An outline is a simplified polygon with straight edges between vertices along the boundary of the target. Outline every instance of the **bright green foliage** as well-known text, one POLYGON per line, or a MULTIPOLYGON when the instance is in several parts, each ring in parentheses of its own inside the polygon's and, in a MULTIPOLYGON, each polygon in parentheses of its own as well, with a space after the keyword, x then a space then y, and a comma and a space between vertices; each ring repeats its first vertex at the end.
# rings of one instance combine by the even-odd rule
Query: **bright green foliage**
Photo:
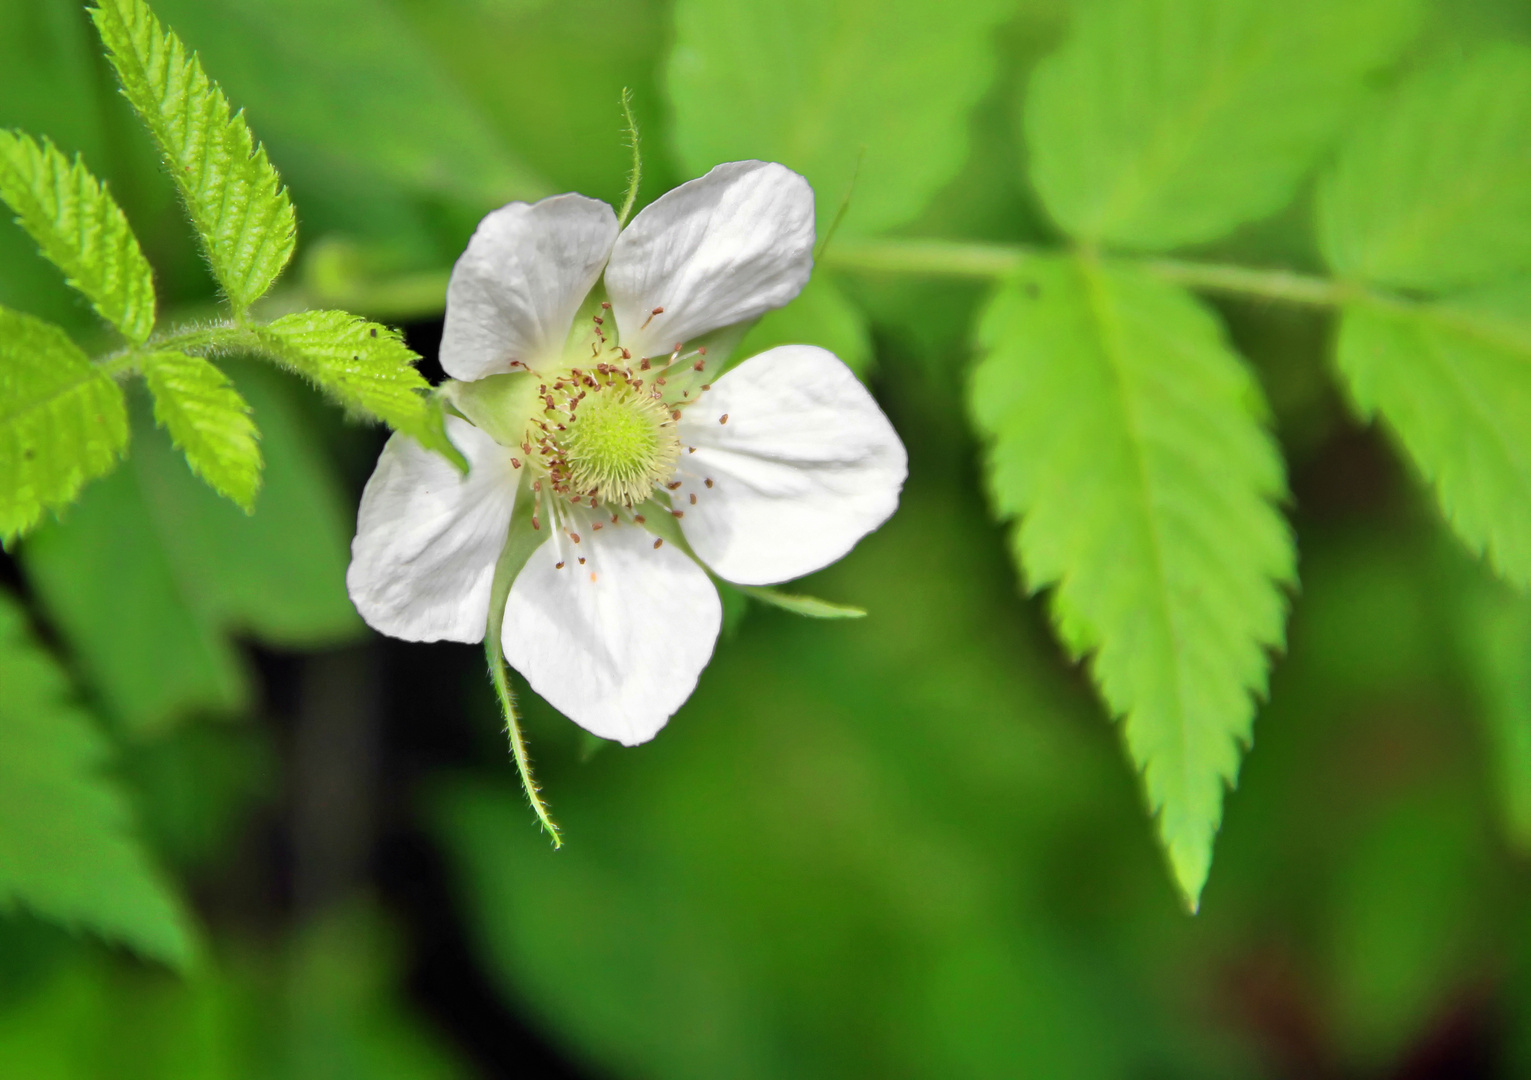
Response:
POLYGON ((738 586, 739 589, 757 601, 803 616, 822 619, 864 618, 867 613, 863 608, 833 603, 811 596, 783 593, 773 588, 752 586, 738 586))
POLYGON ((1327 261, 1338 273, 1376 283, 1435 291, 1478 284, 1531 269, 1531 89, 1531 48, 1502 44, 1468 59, 1448 61, 1422 72, 1380 108, 1347 145, 1320 190, 1320 242, 1327 261))
POLYGON ((1079 7, 1078 24, 1065 47, 1038 67, 1025 97, 1024 128, 1031 155, 1031 179, 1058 225, 1078 239, 1152 250, 1208 241, 1281 208, 1363 94, 1366 78, 1397 55, 1418 24, 1417 0, 1104 0, 1079 7))
POLYGON ((746 0, 680 0, 675 9, 676 42, 667 71, 667 88, 675 109, 675 140, 684 168, 696 176, 722 161, 756 158, 781 162, 805 175, 817 192, 819 229, 825 229, 857 176, 844 228, 853 234, 883 230, 913 220, 939 188, 957 174, 968 152, 965 117, 989 87, 994 69, 990 36, 1010 7, 999 0, 905 0, 894 16, 877 0, 783 0, 771 4, 746 0))
POLYGON ((875 357, 869 325, 865 315, 847 299, 831 278, 821 271, 814 274, 809 283, 793 301, 781 309, 767 313, 747 334, 734 353, 735 359, 745 359, 778 345, 793 344, 815 344, 832 352, 864 380, 871 371, 875 357))
POLYGON ((151 269, 119 206, 78 157, 71 163, 48 139, 40 143, 25 134, 0 130, 0 197, 8 203, 44 255, 64 273, 69 284, 87 297, 100 315, 136 344, 146 340, 155 323, 155 296, 151 269))
POLYGON ((1018 521, 1013 546, 1031 591, 1053 587, 1053 612, 1060 634, 1075 655, 1091 655, 1091 672, 1111 712, 1125 717, 1125 739, 1139 767, 1178 881, 1194 909, 1207 874, 1225 786, 1236 778, 1241 747, 1250 741, 1255 698, 1265 692, 1270 651, 1283 644, 1284 584, 1294 580, 1293 538, 1272 503, 1285 495, 1281 458, 1264 424, 1260 393, 1210 314, 1186 293, 1126 269, 1063 261, 1042 264, 1001 291, 983 317, 979 333, 985 356, 975 374, 970 401, 975 422, 989 438, 988 482, 998 514, 1018 521))
POLYGON ((292 204, 263 148, 256 143, 242 114, 234 114, 225 96, 175 34, 162 26, 143 0, 101 0, 91 12, 128 100, 142 117, 162 151, 166 167, 179 188, 219 284, 236 313, 242 313, 269 289, 292 255, 295 242, 295 218, 292 204))
POLYGON ((395 330, 341 311, 310 311, 286 316, 257 330, 263 345, 279 362, 307 378, 347 410, 381 419, 396 430, 410 435, 426 446, 456 456, 442 431, 440 411, 424 393, 430 385, 413 367, 419 358, 395 330))
POLYGON ((71 501, 87 481, 111 470, 126 445, 128 432, 122 390, 94 366, 61 329, 28 316, 0 308, 0 540, 7 544, 37 523, 46 509, 55 509, 71 501))
POLYGON ((1531 282, 1496 287, 1436 305, 1352 307, 1343 315, 1337 361, 1363 416, 1380 415, 1394 431, 1418 469, 1433 486, 1444 513, 1462 540, 1476 553, 1485 553, 1496 571, 1514 584, 1531 588, 1531 282))
POLYGON ((199 712, 228 713, 247 703, 246 672, 230 636, 237 633, 283 650, 320 647, 352 639, 362 628, 343 587, 353 525, 347 501, 292 394, 301 389, 268 368, 251 365, 235 372, 238 388, 261 419, 265 469, 258 513, 248 516, 194 477, 144 409, 134 411, 135 453, 117 474, 92 488, 59 524, 41 530, 21 549, 24 570, 108 711, 135 734, 151 734, 199 712))
POLYGON ((155 419, 168 430, 175 445, 183 451, 193 471, 247 512, 253 512, 262 464, 257 433, 248 405, 221 370, 203 358, 162 351, 143 357, 142 372, 155 400, 155 419))
POLYGON ((190 961, 193 945, 187 914, 151 866, 131 832, 127 804, 102 774, 108 748, 88 716, 70 701, 69 687, 59 667, 30 637, 24 613, 8 594, 0 593, 0 772, 0 907, 24 906, 46 917, 126 943, 144 954, 181 966, 190 961))

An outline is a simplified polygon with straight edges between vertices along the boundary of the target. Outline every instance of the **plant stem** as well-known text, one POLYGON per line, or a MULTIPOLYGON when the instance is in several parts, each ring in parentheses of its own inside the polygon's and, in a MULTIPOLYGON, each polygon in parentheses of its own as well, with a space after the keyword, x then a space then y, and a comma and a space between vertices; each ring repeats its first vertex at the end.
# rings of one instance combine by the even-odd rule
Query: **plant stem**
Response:
POLYGON ((539 822, 556 849, 562 846, 561 834, 540 794, 539 788, 533 776, 527 748, 520 728, 515 698, 502 648, 502 628, 511 584, 542 537, 531 538, 529 524, 530 509, 521 512, 527 502, 524 482, 517 494, 517 513, 513 515, 505 544, 495 569, 484 642, 491 680, 500 703, 511 751, 519 773, 524 792, 539 822))
MULTIPOLYGON (((1028 245, 912 239, 842 241, 823 255, 826 266, 852 271, 979 279, 999 278, 1012 274, 1029 263, 1057 256, 1057 250, 1028 245)), ((1139 267, 1162 280, 1204 291, 1241 295, 1306 306, 1332 307, 1356 296, 1353 288, 1327 279, 1285 271, 1168 259, 1128 259, 1113 257, 1115 263, 1139 267)))

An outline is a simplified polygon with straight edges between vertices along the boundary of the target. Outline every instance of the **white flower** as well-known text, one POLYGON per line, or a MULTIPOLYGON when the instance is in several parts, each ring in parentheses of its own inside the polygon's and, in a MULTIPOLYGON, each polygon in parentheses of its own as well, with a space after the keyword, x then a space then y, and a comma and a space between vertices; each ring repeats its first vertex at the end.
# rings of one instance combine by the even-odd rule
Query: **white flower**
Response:
POLYGON ((905 448, 875 402, 844 364, 824 349, 803 345, 772 348, 712 380, 702 337, 788 303, 809 279, 814 239, 813 193, 804 179, 779 164, 727 163, 659 198, 622 230, 608 204, 573 194, 506 206, 485 217, 451 275, 441 358, 458 415, 447 418, 447 432, 472 466, 467 476, 405 436, 392 436, 363 495, 347 584, 356 607, 373 628, 406 640, 480 641, 485 636, 494 572, 519 498, 531 498, 536 528, 548 538, 533 553, 511 587, 502 629, 504 655, 546 700, 594 734, 630 745, 648 741, 689 696, 713 650, 722 619, 719 596, 697 558, 721 578, 744 585, 771 585, 815 571, 838 559, 893 513, 906 472, 905 448))

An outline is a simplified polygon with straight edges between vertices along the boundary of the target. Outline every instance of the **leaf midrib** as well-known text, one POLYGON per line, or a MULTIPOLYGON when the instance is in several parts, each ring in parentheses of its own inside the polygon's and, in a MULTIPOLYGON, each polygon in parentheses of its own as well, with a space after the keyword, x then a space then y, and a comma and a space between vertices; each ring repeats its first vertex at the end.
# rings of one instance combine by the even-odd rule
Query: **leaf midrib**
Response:
MULTIPOLYGON (((1121 327, 1105 281, 1106 273, 1081 259, 1078 264, 1090 310, 1099 330, 1100 353, 1105 360, 1123 420, 1122 429, 1132 450, 1138 481, 1137 487, 1151 552, 1155 593, 1160 602, 1156 609, 1170 643, 1176 712, 1174 728, 1179 741, 1179 770, 1184 793, 1194 790, 1188 749, 1191 738, 1186 723, 1187 714, 1183 672, 1180 662, 1183 638, 1170 602, 1162 540, 1151 494, 1154 484, 1147 465, 1147 456, 1142 450, 1141 420, 1128 389, 1128 375, 1121 327)), ((1135 709, 1139 702, 1124 710, 1124 717, 1135 709)), ((1158 809, 1162 815, 1168 804, 1167 800, 1158 809)), ((1145 772, 1150 762, 1144 761, 1145 772)))

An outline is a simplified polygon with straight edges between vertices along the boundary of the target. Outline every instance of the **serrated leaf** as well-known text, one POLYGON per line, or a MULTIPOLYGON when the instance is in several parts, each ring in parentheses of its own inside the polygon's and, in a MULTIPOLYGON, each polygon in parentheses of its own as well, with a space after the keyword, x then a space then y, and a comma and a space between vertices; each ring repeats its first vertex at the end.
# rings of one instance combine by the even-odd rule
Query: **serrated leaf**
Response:
POLYGON ((1499 575, 1522 588, 1531 587, 1531 281, 1501 286, 1436 304, 1349 307, 1342 316, 1337 362, 1357 407, 1366 418, 1380 414, 1435 492, 1441 509, 1462 541, 1477 554, 1484 554, 1499 575))
POLYGON ((1481 284, 1531 269, 1531 91, 1531 48, 1501 43, 1468 59, 1454 59, 1425 70, 1400 89, 1347 143, 1320 187, 1319 242, 1327 262, 1339 273, 1379 284, 1438 291, 1481 284))
POLYGON ((738 589, 759 602, 806 617, 825 619, 863 618, 867 614, 866 610, 858 607, 833 603, 811 596, 783 593, 773 588, 753 586, 737 586, 738 589))
POLYGON ((1419 24, 1420 4, 1415 0, 1106 0, 1079 7, 1076 28, 1062 49, 1039 65, 1027 90, 1023 115, 1032 182, 1055 221, 1074 238, 1149 251, 1214 240, 1239 225, 1279 210, 1360 100, 1368 77, 1395 57, 1419 24))
POLYGON ((0 130, 0 194, 45 257, 63 272, 69 284, 88 298, 97 312, 132 342, 143 343, 153 329, 155 318, 155 295, 151 270, 122 211, 101 182, 92 175, 77 156, 72 163, 48 139, 40 143, 22 133, 0 130))
POLYGON ((383 420, 387 425, 412 437, 425 446, 455 458, 456 452, 446 440, 439 408, 425 393, 431 386, 414 367, 420 357, 406 345, 398 331, 341 311, 309 311, 286 316, 256 330, 265 348, 276 360, 309 380, 348 410, 383 420))
POLYGON ((183 967, 190 961, 194 946, 188 914, 153 867, 132 832, 126 800, 102 773, 108 747, 87 715, 72 703, 67 681, 57 664, 31 639, 22 610, 8 594, 0 593, 0 738, 0 907, 21 905, 45 917, 128 944, 141 953, 183 967))
POLYGON ((220 88, 208 78, 195 54, 189 54, 178 36, 160 23, 143 0, 100 0, 90 11, 125 94, 158 143, 218 281, 235 313, 242 313, 272 285, 292 255, 295 243, 295 216, 291 201, 264 149, 256 143, 242 113, 235 114, 220 88))
POLYGON ((991 34, 1012 10, 1003 0, 904 0, 893 18, 878 0, 680 0, 675 9, 675 45, 666 69, 666 86, 675 111, 675 144, 684 167, 697 176, 721 161, 756 158, 781 162, 805 175, 817 191, 820 231, 828 226, 856 178, 844 227, 849 233, 881 231, 913 220, 936 192, 959 172, 968 152, 966 117, 990 86, 994 71, 991 34))
POLYGON ((257 430, 249 406, 220 369, 204 359, 180 353, 159 351, 143 357, 142 372, 154 398, 155 421, 167 429, 175 445, 181 449, 193 471, 247 512, 253 512, 262 466, 257 430))
POLYGON ((245 667, 231 637, 236 634, 281 649, 324 647, 352 639, 362 629, 343 587, 355 517, 294 395, 303 391, 288 378, 259 365, 231 363, 228 369, 261 420, 265 458, 264 483, 256 514, 247 515, 195 478, 143 407, 134 409, 135 451, 120 473, 95 486, 60 522, 38 531, 21 549, 23 570, 108 711, 133 735, 151 735, 196 713, 233 713, 248 703, 245 667))
POLYGON ((111 471, 126 445, 128 432, 123 393, 113 380, 98 370, 59 327, 0 307, 0 538, 6 545, 35 525, 46 510, 59 508, 73 500, 87 481, 111 471))
POLYGON ((1283 645, 1284 584, 1294 580, 1293 538, 1273 503, 1286 494, 1281 458, 1267 429, 1258 387, 1227 343, 1214 317, 1188 293, 1125 268, 1059 260, 1042 264, 1004 287, 984 312, 979 333, 984 355, 972 381, 970 403, 977 426, 988 438, 987 483, 999 516, 1018 520, 1012 545, 1030 591, 1052 588, 1052 612, 1061 637, 1076 655, 1089 655, 1090 672, 1112 714, 1124 717, 1124 734, 1133 760, 1144 773, 1148 798, 1180 887, 1194 909, 1207 874, 1225 786, 1235 782, 1242 748, 1250 743, 1255 701, 1266 690, 1270 651, 1283 645))

